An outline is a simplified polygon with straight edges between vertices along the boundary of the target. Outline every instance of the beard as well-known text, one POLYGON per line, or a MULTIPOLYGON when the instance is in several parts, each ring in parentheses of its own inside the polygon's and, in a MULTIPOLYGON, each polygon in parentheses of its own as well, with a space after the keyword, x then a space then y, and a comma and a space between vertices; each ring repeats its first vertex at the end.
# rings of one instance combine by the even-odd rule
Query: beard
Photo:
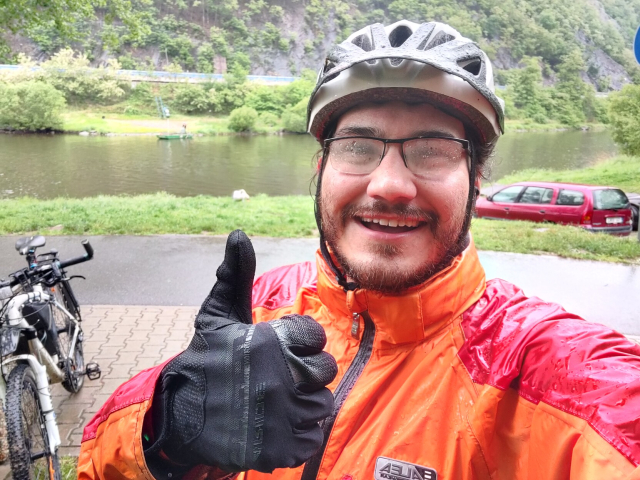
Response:
POLYGON ((398 295, 413 287, 420 285, 450 265, 455 258, 466 248, 469 242, 468 234, 471 213, 468 209, 445 229, 437 213, 409 205, 401 204, 391 204, 377 199, 366 205, 347 205, 339 215, 329 215, 326 211, 322 195, 318 200, 318 207, 322 222, 322 232, 324 239, 346 277, 357 284, 359 288, 371 290, 390 295, 398 295), (341 250, 338 242, 347 222, 355 217, 372 217, 377 214, 391 214, 406 218, 418 219, 422 224, 421 228, 428 228, 433 236, 434 242, 423 247, 436 250, 433 259, 411 269, 401 267, 400 262, 404 254, 403 248, 388 244, 375 244, 368 247, 373 259, 368 261, 350 260, 341 250))

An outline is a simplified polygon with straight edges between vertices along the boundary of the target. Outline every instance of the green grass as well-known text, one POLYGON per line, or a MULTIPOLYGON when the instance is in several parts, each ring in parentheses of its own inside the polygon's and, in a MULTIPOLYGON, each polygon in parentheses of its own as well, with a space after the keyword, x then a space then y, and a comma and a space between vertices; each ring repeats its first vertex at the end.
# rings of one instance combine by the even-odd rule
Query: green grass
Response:
POLYGON ((60 457, 61 471, 61 476, 62 480, 77 480, 77 468, 78 458, 70 456, 64 456, 60 457))
MULTIPOLYGON (((190 133, 207 135, 228 134, 235 134, 228 126, 228 116, 198 116, 175 114, 167 121, 160 119, 157 115, 141 113, 133 114, 123 113, 128 106, 122 104, 106 107, 93 107, 86 109, 70 109, 63 116, 63 131, 68 132, 95 131, 101 134, 111 133, 116 134, 148 134, 172 132, 179 132, 181 124, 186 123, 190 133)), ((253 133, 273 133, 283 130, 281 124, 271 126, 263 124, 259 118, 253 133)))
POLYGON ((590 233, 583 229, 575 227, 519 221, 502 221, 482 219, 473 219, 471 231, 477 247, 481 250, 534 254, 548 254, 568 258, 632 264, 640 264, 640 244, 637 240, 635 233, 628 237, 615 237, 610 235, 590 233))
POLYGON ((101 196, 82 199, 60 198, 52 200, 39 200, 32 198, 0 200, 0 234, 39 232, 47 234, 85 234, 89 235, 118 234, 146 235, 151 234, 226 234, 237 228, 243 228, 248 235, 283 237, 301 237, 315 235, 316 229, 313 213, 313 203, 310 196, 271 197, 261 194, 243 202, 237 202, 228 197, 177 197, 163 193, 130 197, 115 197, 101 196), (50 229, 59 225, 63 225, 54 230, 50 229))
POLYGON ((526 169, 501 178, 499 183, 506 184, 524 181, 545 181, 578 183, 611 186, 617 187, 626 192, 640 193, 640 158, 622 155, 598 163, 592 166, 583 169, 567 170, 526 169))
MULTIPOLYGON (((554 120, 551 120, 545 124, 537 123, 530 119, 517 120, 515 119, 505 119, 505 132, 522 132, 547 131, 570 130, 573 128, 554 120)), ((585 125, 587 127, 592 130, 602 130, 608 127, 603 124, 590 123, 585 125)))
MULTIPOLYGON (((227 197, 177 197, 164 193, 129 197, 115 197, 103 196, 80 199, 59 198, 52 200, 39 200, 31 198, 0 200, 0 234, 91 235, 125 234, 138 235, 161 234, 198 234, 225 235, 239 227, 252 236, 289 237, 312 237, 318 234, 314 220, 312 199, 308 196, 293 196, 273 197, 258 195, 245 202, 236 202, 227 197)), ((533 254, 551 254, 569 258, 640 264, 640 245, 635 236, 624 238, 589 233, 579 228, 524 222, 507 222, 473 219, 472 232, 478 249, 533 254)))

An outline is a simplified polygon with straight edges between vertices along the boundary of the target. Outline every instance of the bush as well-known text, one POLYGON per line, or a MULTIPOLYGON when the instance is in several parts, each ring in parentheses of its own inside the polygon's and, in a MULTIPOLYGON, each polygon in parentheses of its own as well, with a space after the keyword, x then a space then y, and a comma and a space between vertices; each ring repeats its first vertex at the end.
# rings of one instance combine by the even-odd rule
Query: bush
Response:
POLYGON ((138 106, 147 107, 155 107, 154 93, 151 84, 144 82, 136 84, 135 88, 132 88, 128 101, 133 104, 138 106))
POLYGON ((612 136, 614 140, 620 147, 623 153, 634 155, 640 155, 640 85, 625 85, 621 91, 609 94, 609 119, 612 129, 612 136))
POLYGON ((70 49, 63 49, 54 55, 51 59, 41 65, 43 69, 38 78, 50 84, 64 94, 67 102, 75 104, 86 103, 112 104, 123 98, 130 89, 130 85, 126 80, 116 77, 115 71, 121 66, 112 60, 108 68, 89 69, 89 61, 85 54, 76 54, 70 49))
POLYGON ((207 92, 199 85, 183 85, 178 88, 176 92, 173 104, 175 108, 184 113, 189 114, 193 114, 202 113, 210 111, 209 96, 207 92))
POLYGON ((277 114, 281 113, 283 109, 282 88, 272 87, 274 86, 249 84, 248 88, 248 92, 245 99, 244 105, 252 108, 259 112, 269 112, 277 114))
POLYGON ((256 110, 250 107, 245 106, 236 109, 231 112, 229 119, 229 128, 232 130, 237 132, 252 131, 258 117, 256 110))
POLYGON ((62 129, 62 119, 61 114, 66 105, 63 94, 50 85, 42 82, 30 81, 12 85, 0 84, 0 124, 15 130, 33 131, 62 129))
POLYGON ((298 133, 306 133, 306 122, 307 100, 303 99, 294 106, 286 109, 282 116, 283 125, 286 131, 298 133))
POLYGON ((275 114, 268 112, 264 112, 260 113, 259 118, 260 122, 264 125, 272 127, 277 125, 279 121, 279 118, 275 114))

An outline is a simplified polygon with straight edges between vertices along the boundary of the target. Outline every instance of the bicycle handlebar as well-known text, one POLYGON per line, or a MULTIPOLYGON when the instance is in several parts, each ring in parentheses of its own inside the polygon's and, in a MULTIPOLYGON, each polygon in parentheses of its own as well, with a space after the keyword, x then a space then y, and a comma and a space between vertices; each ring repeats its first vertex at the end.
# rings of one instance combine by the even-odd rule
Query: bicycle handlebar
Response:
POLYGON ((58 265, 60 269, 63 269, 70 266, 85 262, 92 259, 94 253, 93 249, 88 240, 83 240, 81 243, 85 250, 86 254, 78 257, 63 261, 60 261, 58 265))
MULTIPOLYGON (((94 253, 93 249, 88 240, 83 240, 81 243, 85 250, 86 254, 81 256, 62 261, 58 261, 58 268, 61 269, 91 260, 93 257, 94 253)), ((25 269, 24 270, 16 272, 16 274, 22 272, 28 279, 43 272, 39 269, 31 270, 25 269)), ((5 287, 12 287, 21 282, 18 278, 15 277, 5 282, 0 282, 0 288, 5 287)))

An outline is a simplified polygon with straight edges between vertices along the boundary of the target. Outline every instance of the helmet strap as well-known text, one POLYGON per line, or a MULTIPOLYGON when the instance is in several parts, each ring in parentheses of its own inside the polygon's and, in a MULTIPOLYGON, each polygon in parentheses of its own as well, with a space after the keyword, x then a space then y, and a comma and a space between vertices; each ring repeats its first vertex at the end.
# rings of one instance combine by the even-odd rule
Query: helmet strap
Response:
POLYGON ((316 191, 314 205, 314 210, 317 227, 320 234, 320 251, 323 258, 332 271, 338 284, 342 287, 345 292, 356 290, 360 286, 355 282, 351 282, 347 281, 346 277, 342 271, 336 264, 333 257, 329 251, 324 235, 320 208, 320 202, 322 178, 326 163, 326 151, 323 150, 322 155, 322 159, 319 163, 316 191))

